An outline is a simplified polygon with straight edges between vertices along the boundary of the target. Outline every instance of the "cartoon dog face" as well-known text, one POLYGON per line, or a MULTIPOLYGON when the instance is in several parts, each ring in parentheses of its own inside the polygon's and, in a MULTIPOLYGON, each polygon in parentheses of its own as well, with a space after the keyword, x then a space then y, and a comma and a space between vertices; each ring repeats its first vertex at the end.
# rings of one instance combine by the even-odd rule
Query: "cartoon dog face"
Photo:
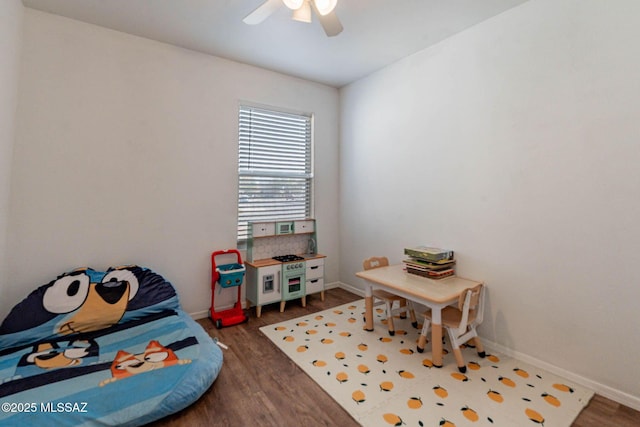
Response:
POLYGON ((6 348, 37 343, 92 338, 102 330, 109 329, 121 323, 160 313, 169 313, 179 308, 178 297, 171 283, 158 274, 147 268, 134 265, 126 265, 99 271, 86 267, 67 272, 46 284, 38 287, 13 308, 0 325, 0 348, 6 348))
POLYGON ((68 335, 74 333, 96 331, 116 324, 122 317, 127 307, 128 302, 134 297, 139 287, 138 280, 132 272, 124 268, 110 271, 98 281, 89 275, 87 270, 78 270, 60 277, 45 291, 42 302, 44 308, 51 313, 58 314, 66 314, 56 325, 54 332, 64 335, 68 335))
POLYGON ((81 363, 81 358, 87 354, 85 349, 79 348, 73 348, 60 351, 51 344, 49 342, 44 344, 38 345, 35 352, 30 354, 26 361, 33 363, 37 366, 44 369, 49 369, 61 367, 73 366, 81 363))
POLYGON ((26 377, 39 374, 46 370, 78 366, 84 364, 89 364, 97 361, 99 350, 98 344, 92 339, 81 340, 49 342, 41 343, 34 345, 30 353, 23 355, 17 365, 16 375, 26 377))
POLYGON ((179 359, 175 353, 170 349, 165 347, 156 340, 151 340, 142 354, 134 354, 121 350, 117 354, 111 366, 112 377, 100 383, 100 386, 135 375, 142 373, 175 365, 181 365, 191 363, 191 359, 179 359))

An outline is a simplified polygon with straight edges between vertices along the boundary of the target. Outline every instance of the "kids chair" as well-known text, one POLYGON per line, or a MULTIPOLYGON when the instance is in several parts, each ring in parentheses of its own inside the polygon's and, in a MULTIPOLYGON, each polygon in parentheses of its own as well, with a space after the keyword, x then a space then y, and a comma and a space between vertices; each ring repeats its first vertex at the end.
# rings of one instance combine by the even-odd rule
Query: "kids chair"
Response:
MULTIPOLYGON (((476 327, 483 321, 484 301, 484 286, 481 284, 471 288, 465 289, 460 295, 457 307, 453 306, 445 307, 442 311, 442 326, 446 328, 449 336, 456 360, 458 368, 461 373, 466 373, 466 368, 460 346, 468 341, 473 340, 479 357, 484 358, 485 354, 481 343, 477 334, 476 327)), ((427 310, 424 314, 425 320, 421 333, 425 338, 431 322, 431 310, 427 310)))
MULTIPOLYGON (((409 313, 413 327, 417 328, 418 326, 414 310, 410 302, 404 298, 383 290, 374 290, 372 294, 374 298, 374 306, 385 305, 386 309, 388 331, 391 336, 395 336, 395 330, 393 320, 393 316, 397 314, 404 314, 401 318, 406 318, 406 313, 409 313), (398 301, 399 307, 394 309, 393 306, 395 301, 398 301)), ((363 261, 363 269, 367 270, 386 266, 390 265, 386 257, 372 257, 363 261)))

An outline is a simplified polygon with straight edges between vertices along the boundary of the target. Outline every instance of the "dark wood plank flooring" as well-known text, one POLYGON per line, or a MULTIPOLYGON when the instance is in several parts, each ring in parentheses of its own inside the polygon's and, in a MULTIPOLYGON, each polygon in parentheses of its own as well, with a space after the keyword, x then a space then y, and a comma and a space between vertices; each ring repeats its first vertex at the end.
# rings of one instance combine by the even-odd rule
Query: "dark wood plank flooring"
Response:
MULTIPOLYGON (((214 384, 198 401, 183 411, 149 425, 153 427, 248 426, 273 427, 302 426, 308 427, 323 426, 355 427, 359 425, 354 419, 272 343, 258 331, 259 327, 302 316, 362 298, 338 287, 325 292, 325 302, 321 301, 319 295, 308 296, 306 308, 301 307, 299 300, 288 302, 284 313, 279 313, 279 304, 272 304, 262 308, 262 317, 256 318, 254 309, 249 310, 249 322, 218 330, 208 318, 197 321, 211 334, 230 347, 225 351, 223 368, 214 384)), ((640 427, 640 413, 597 394, 574 422, 573 427, 600 427, 605 426, 640 427)))

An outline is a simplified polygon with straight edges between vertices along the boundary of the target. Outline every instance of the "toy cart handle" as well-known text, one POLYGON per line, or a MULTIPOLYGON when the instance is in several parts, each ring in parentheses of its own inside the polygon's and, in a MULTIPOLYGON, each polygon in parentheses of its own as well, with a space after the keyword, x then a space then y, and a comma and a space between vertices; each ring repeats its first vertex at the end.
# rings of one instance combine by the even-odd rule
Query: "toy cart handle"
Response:
POLYGON ((237 263, 242 265, 242 260, 240 252, 236 249, 229 249, 223 250, 216 251, 211 254, 212 272, 212 286, 219 280, 220 275, 218 271, 217 272, 217 267, 215 261, 215 256, 226 254, 235 253, 237 257, 237 263))

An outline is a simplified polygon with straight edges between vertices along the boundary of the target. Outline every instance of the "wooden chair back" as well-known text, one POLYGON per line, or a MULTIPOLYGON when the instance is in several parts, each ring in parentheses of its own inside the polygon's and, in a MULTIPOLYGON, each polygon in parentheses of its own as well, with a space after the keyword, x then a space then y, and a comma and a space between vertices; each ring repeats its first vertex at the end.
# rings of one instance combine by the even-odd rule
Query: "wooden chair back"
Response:
POLYGON ((363 261, 363 269, 365 270, 369 270, 375 268, 383 267, 389 265, 389 262, 387 257, 371 257, 363 261))
POLYGON ((460 295, 458 302, 458 310, 463 311, 467 294, 471 290, 471 294, 469 302, 469 310, 476 310, 480 302, 480 296, 483 285, 480 284, 474 287, 465 289, 460 295))
POLYGON ((458 303, 458 307, 461 317, 458 329, 458 336, 462 336, 469 326, 479 325, 483 321, 484 301, 484 288, 482 284, 480 284, 472 288, 465 289, 460 295, 458 303))

